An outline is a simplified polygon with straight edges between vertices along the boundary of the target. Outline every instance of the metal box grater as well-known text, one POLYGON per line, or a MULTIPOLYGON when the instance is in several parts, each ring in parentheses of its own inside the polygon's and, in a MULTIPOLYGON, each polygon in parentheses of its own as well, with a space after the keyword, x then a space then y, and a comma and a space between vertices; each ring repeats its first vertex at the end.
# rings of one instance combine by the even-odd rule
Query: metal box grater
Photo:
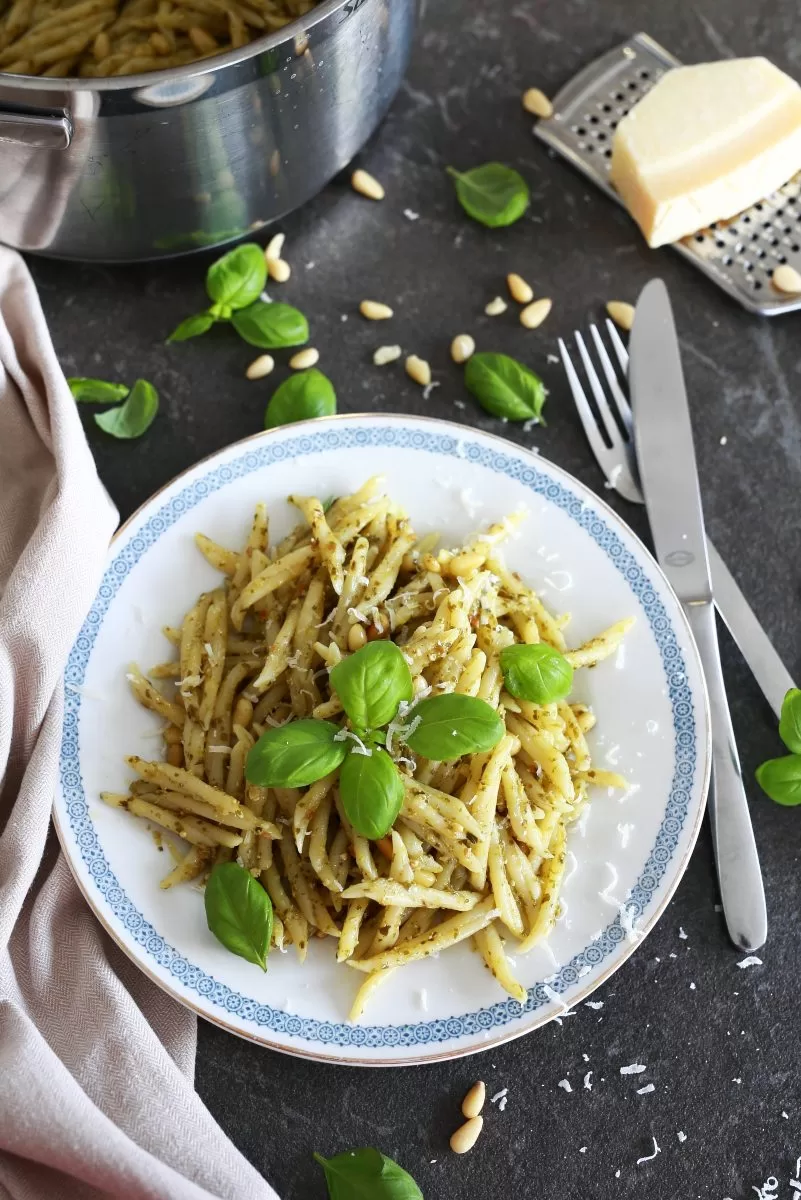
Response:
MULTIPOLYGON (((535 135, 563 156, 620 204, 621 200, 608 182, 612 135, 619 121, 667 70, 682 64, 644 33, 637 34, 586 67, 560 91, 553 101, 553 117, 536 122, 535 135)), ((748 310, 768 317, 801 309, 801 297, 782 294, 772 286, 771 277, 776 265, 789 263, 801 272, 801 173, 776 192, 734 218, 716 224, 675 244, 674 248, 748 310)))

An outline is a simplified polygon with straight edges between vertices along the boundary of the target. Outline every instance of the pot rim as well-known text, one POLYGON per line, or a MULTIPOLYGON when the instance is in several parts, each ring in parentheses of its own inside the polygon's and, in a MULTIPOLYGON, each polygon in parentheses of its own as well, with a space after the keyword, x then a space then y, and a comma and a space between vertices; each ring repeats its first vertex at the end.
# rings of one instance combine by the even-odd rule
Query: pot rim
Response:
POLYGON ((238 49, 178 67, 126 76, 94 79, 81 77, 61 78, 21 75, 0 72, 0 88, 12 88, 19 91, 62 93, 132 90, 161 83, 212 75, 221 70, 238 64, 290 41, 300 33, 307 33, 334 13, 346 7, 353 0, 322 0, 315 9, 275 32, 257 39, 238 49))

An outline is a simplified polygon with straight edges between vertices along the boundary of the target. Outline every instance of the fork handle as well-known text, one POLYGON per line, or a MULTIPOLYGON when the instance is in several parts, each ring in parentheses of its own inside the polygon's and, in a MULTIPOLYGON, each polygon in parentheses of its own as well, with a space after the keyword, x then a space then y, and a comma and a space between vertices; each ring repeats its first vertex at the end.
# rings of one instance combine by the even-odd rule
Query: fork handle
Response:
POLYGON ((723 911, 731 941, 742 950, 754 951, 764 944, 767 936, 767 915, 762 877, 725 688, 719 652, 714 609, 711 603, 684 606, 702 660, 710 705, 712 749, 712 782, 708 804, 723 911))

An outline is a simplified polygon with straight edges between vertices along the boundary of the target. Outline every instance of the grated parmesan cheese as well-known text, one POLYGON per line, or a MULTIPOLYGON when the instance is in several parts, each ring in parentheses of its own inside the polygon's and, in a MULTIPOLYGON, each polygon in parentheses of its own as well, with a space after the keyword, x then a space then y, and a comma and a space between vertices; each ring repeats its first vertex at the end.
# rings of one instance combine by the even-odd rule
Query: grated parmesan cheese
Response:
POLYGON ((592 1089, 592 1079, 593 1071, 591 1070, 585 1074, 583 1082, 584 1089, 591 1091, 592 1089))
POLYGON ((366 746, 356 733, 351 730, 345 729, 340 729, 333 737, 333 741, 344 741, 348 739, 352 740, 355 744, 352 752, 368 757, 372 757, 372 749, 366 746))
POLYGON ((637 1094, 644 1095, 655 1091, 655 1085, 651 1083, 641 1088, 637 1089, 637 1094))
POLYGON ((507 1096, 508 1092, 508 1088, 503 1088, 490 1098, 490 1102, 494 1104, 503 1099, 507 1096))
POLYGON ((744 969, 752 966, 763 965, 762 960, 755 955, 751 955, 742 960, 738 961, 736 965, 739 968, 744 969))
POLYGON ((562 1088, 566 1092, 570 1094, 573 1090, 569 1081, 566 1077, 558 1082, 558 1087, 562 1088))
POLYGON ((637 1159, 637 1164, 638 1166, 645 1162, 652 1161, 662 1151, 658 1144, 655 1137, 652 1134, 653 1139, 654 1149, 652 1154, 637 1159))
POLYGON ((643 1064, 636 1063, 620 1067, 620 1074, 625 1076, 626 1075, 640 1074, 648 1068, 643 1064))

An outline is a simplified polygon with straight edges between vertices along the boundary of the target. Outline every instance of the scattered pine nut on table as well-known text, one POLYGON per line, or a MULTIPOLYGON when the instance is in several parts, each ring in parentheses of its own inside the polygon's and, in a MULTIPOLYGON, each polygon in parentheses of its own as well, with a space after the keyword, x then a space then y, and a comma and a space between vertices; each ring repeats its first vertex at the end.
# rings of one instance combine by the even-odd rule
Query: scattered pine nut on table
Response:
POLYGON ((454 1132, 450 1139, 450 1146, 454 1153, 463 1154, 471 1150, 480 1136, 483 1126, 483 1118, 480 1114, 469 1119, 454 1132))
POLYGON ((463 1099, 461 1108, 464 1116, 469 1119, 475 1118, 480 1114, 485 1102, 486 1094, 486 1089, 484 1081, 477 1081, 468 1091, 463 1099))
POLYGON ((373 364, 379 366, 383 366, 399 359, 402 355, 402 348, 398 345, 388 345, 377 348, 373 355, 373 364))
POLYGON ((286 282, 289 278, 291 274, 291 269, 289 264, 285 261, 279 258, 271 258, 266 259, 268 270, 269 278, 275 282, 282 283, 286 282))
POLYGON ((412 380, 424 388, 431 384, 431 372, 430 365, 426 361, 415 355, 411 355, 407 357, 405 365, 406 372, 412 380))
POLYGON ((609 316, 617 326, 626 331, 630 331, 633 325, 635 311, 634 306, 626 302, 618 301, 609 301, 606 306, 606 310, 609 316))
POLYGON ((497 296, 485 306, 485 313, 489 316, 497 316, 502 314, 506 311, 508 306, 501 296, 497 296))
POLYGON ((299 370, 303 370, 313 367, 319 361, 320 355, 318 350, 312 347, 308 347, 298 352, 290 358, 289 365, 292 369, 299 370))
POLYGON ((528 304, 534 299, 534 292, 530 285, 519 274, 513 273, 507 274, 507 286, 512 299, 521 304, 528 304))
POLYGON ((363 169, 358 169, 353 174, 351 178, 352 188, 367 198, 377 201, 384 199, 385 191, 379 181, 363 169))
POLYGON ((475 340, 468 334, 460 334, 453 339, 450 349, 452 359, 455 363, 459 364, 463 363, 469 359, 475 351, 475 340))
POLYGON ((369 320, 386 320, 392 318, 394 314, 391 307, 381 302, 370 300, 364 300, 360 303, 359 310, 362 316, 369 320))
POLYGON ((551 102, 548 98, 540 89, 532 87, 523 94, 522 101, 525 110, 538 118, 547 119, 553 115, 553 106, 551 102))
POLYGON ((268 354, 263 354, 256 358, 248 367, 245 373, 247 379, 252 380, 260 379, 270 374, 274 369, 275 363, 273 357, 268 354))
POLYGON ((548 298, 541 298, 527 305, 520 313, 520 322, 526 329, 534 329, 539 327, 545 320, 551 311, 552 305, 552 300, 548 298))

